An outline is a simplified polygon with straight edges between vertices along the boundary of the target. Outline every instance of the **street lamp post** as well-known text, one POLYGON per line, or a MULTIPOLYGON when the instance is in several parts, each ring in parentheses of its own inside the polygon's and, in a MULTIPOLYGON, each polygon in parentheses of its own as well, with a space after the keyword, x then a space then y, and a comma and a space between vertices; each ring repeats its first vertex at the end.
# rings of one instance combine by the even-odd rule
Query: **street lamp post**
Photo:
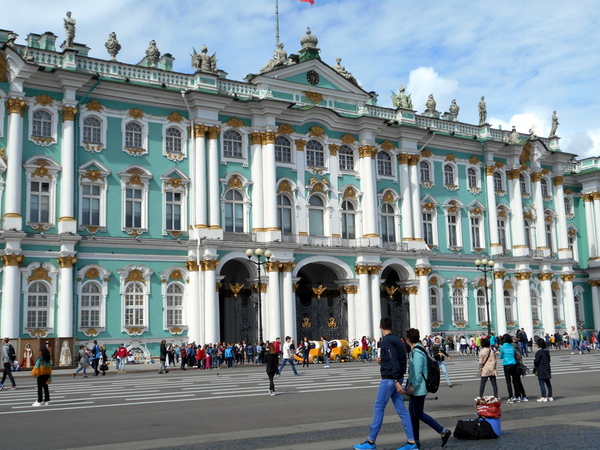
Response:
POLYGON ((249 261, 257 266, 258 282, 258 308, 259 330, 259 341, 262 345, 263 339, 262 312, 262 291, 261 274, 261 270, 262 266, 266 264, 272 256, 272 252, 269 250, 264 251, 260 248, 255 249, 257 250, 247 249, 246 251, 249 261), (256 255, 256 262, 251 258, 256 255), (263 255, 266 259, 266 261, 261 260, 263 255))
MULTIPOLYGON (((475 262, 476 268, 484 274, 485 286, 485 293, 486 309, 487 317, 488 339, 491 335, 491 321, 489 305, 488 286, 487 281, 487 277, 488 273, 493 273, 494 261, 484 258, 480 260, 478 258, 475 262)), ((493 277, 491 277, 492 281, 493 283, 493 277)))

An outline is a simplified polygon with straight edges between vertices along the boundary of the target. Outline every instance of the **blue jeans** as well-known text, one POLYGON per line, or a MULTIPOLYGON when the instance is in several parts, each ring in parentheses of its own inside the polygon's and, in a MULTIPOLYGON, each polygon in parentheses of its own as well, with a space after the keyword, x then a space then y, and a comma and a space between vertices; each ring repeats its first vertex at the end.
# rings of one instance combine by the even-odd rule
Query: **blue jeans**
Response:
POLYGON ((572 352, 579 351, 579 340, 575 339, 571 339, 571 346, 572 352))
POLYGON ((288 359, 284 358, 278 370, 278 373, 281 374, 281 372, 286 363, 290 362, 289 363, 291 366, 293 370, 295 375, 298 375, 298 373, 295 367, 295 365, 293 359, 288 359))
POLYGON ((117 370, 119 371, 123 371, 124 369, 124 367, 127 361, 127 357, 118 357, 117 370))
POLYGON ((539 383, 541 392, 541 397, 553 397, 552 386, 550 379, 539 379, 539 383), (546 395, 546 386, 548 389, 548 395, 546 395))
MULTIPOLYGON (((395 381, 390 379, 382 379, 380 383, 374 406, 373 408, 374 412, 372 423, 370 427, 369 438, 371 441, 375 442, 382 425, 384 415, 387 404, 391 398, 395 410, 400 418, 408 441, 414 441, 413 428, 409 414, 404 404, 403 397, 396 390, 395 381)), ((400 384, 403 385, 403 380, 400 378, 400 384)))
POLYGON ((444 374, 446 382, 449 384, 451 384, 451 383, 446 366, 444 361, 437 361, 441 372, 444 374))
POLYGON ((409 402, 409 408, 413 431, 415 440, 419 440, 419 422, 422 421, 440 434, 445 428, 442 426, 431 417, 424 413, 424 405, 426 396, 411 396, 409 402))
POLYGON ((528 346, 527 342, 523 342, 519 341, 519 345, 521 354, 525 356, 529 356, 528 353, 528 346))
POLYGON ((326 367, 329 367, 329 357, 327 352, 324 352, 323 356, 324 360, 324 363, 326 367))
POLYGON ((369 353, 367 349, 363 349, 362 354, 362 361, 368 360, 370 361, 371 359, 369 353))

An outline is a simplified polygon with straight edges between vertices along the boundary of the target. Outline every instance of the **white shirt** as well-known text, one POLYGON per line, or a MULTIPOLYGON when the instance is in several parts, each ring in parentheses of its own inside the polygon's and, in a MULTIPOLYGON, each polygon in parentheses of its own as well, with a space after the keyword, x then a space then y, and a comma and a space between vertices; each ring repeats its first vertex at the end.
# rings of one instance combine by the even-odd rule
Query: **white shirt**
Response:
POLYGON ((286 341, 283 345, 283 359, 292 359, 291 351, 290 346, 291 348, 291 341, 289 342, 286 341))

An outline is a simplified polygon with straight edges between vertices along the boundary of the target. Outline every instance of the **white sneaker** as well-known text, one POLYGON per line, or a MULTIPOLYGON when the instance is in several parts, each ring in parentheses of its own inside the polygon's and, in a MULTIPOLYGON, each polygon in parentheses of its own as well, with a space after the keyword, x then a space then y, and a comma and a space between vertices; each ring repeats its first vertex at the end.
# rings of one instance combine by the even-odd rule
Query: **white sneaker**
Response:
POLYGON ((547 399, 549 402, 553 402, 554 401, 553 397, 548 397, 547 399))
POLYGON ((42 406, 42 403, 37 401, 33 403, 32 406, 37 407, 42 406))
POLYGON ((528 402, 529 401, 527 397, 522 397, 520 401, 524 402, 528 402))
POLYGON ((545 397, 541 397, 537 399, 537 402, 548 402, 548 399, 545 397))
POLYGON ((46 406, 50 405, 50 402, 49 401, 46 401, 42 402, 43 407, 44 406, 46 406))

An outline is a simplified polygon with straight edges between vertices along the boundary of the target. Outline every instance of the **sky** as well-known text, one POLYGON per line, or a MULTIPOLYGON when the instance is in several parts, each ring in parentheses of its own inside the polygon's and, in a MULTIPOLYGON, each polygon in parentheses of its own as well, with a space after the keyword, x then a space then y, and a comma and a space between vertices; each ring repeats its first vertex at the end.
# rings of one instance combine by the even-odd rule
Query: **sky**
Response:
MULTIPOLYGON (((533 126, 538 136, 547 136, 550 130, 552 111, 557 110, 561 150, 581 157, 600 156, 600 3, 596 0, 506 0, 502 2, 465 0, 314 0, 314 5, 296 0, 279 0, 279 37, 288 53, 299 53, 301 39, 308 26, 319 41, 321 59, 332 67, 340 57, 347 71, 351 72, 365 91, 379 94, 379 106, 392 107, 391 92, 404 85, 419 113, 424 112, 427 96, 433 93, 439 111, 446 112, 454 98, 460 107, 459 121, 478 124, 477 106, 481 96, 485 96, 489 123, 495 128, 510 129, 514 124, 519 132, 527 133, 533 126)), ((275 46, 275 0, 105 0, 101 1, 24 0, 3 4, 0 28, 17 32, 17 44, 23 44, 28 34, 50 31, 58 36, 57 47, 64 39, 63 19, 69 10, 77 22, 75 41, 91 48, 90 57, 109 59, 104 45, 110 32, 115 32, 122 47, 117 60, 134 65, 141 61, 150 41, 154 39, 162 54, 169 53, 175 58, 174 71, 192 73, 190 53, 206 44, 210 54, 217 53, 218 68, 228 73, 228 78, 241 81, 250 73, 257 73, 271 57, 275 46)))

